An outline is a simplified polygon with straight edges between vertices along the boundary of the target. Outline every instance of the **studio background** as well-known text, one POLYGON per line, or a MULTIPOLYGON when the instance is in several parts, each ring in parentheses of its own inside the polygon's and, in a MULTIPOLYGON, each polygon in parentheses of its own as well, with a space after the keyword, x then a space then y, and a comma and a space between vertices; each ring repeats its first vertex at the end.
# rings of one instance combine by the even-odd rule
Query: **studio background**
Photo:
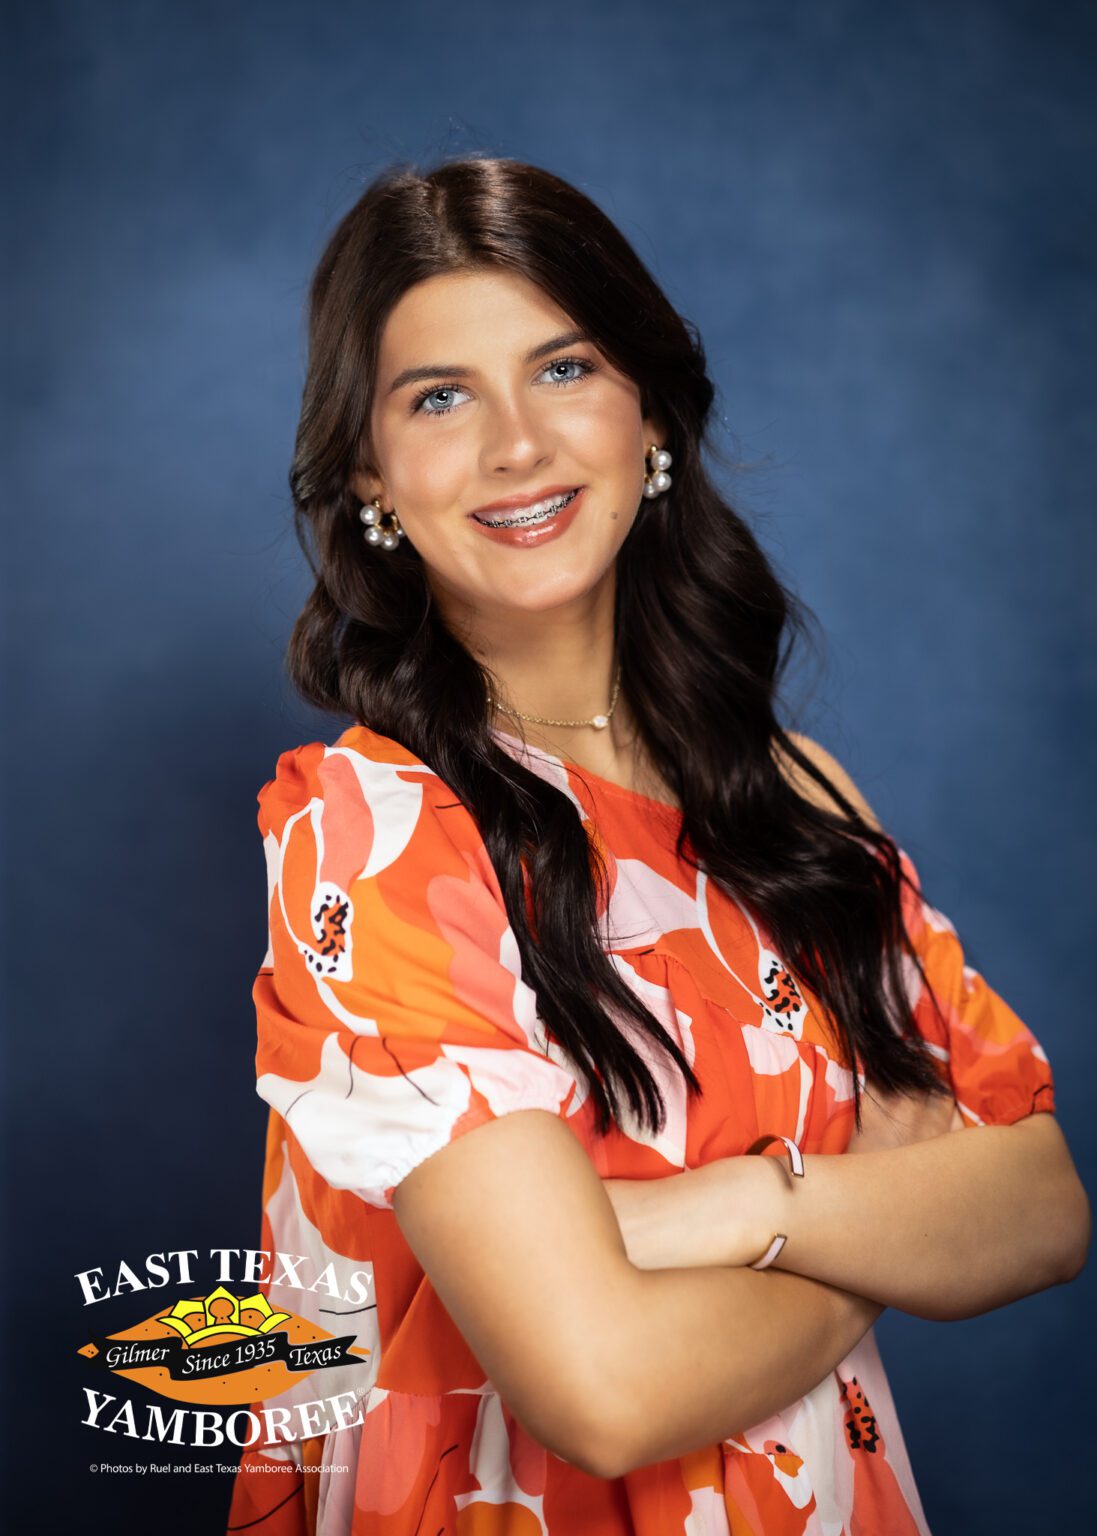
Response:
MULTIPOLYGON (((10 17, 7 421, 9 425, 6 763, 8 1070, 7 1409, 18 1529, 52 1530, 79 1506, 82 1531, 220 1532, 231 1492, 228 1476, 93 1479, 92 1460, 157 1459, 156 1448, 82 1428, 83 1338, 151 1313, 156 1294, 91 1320, 73 1274, 167 1248, 257 1247, 264 1108, 254 1093, 252 981, 265 949, 265 875, 254 798, 282 750, 342 729, 295 699, 282 675, 283 650, 310 583, 292 534, 286 480, 303 377, 305 284, 333 224, 384 165, 478 151, 511 156, 557 171, 607 209, 704 340, 728 432, 721 444, 749 466, 723 482, 826 635, 824 665, 802 667, 788 693, 803 728, 833 751, 922 871, 929 897, 955 920, 971 961, 1036 1032, 1056 1072, 1058 1114, 1087 1187, 1094 1190, 1094 1023, 1085 967, 1093 939, 1095 623, 1095 11, 1088 5, 679 2, 509 8, 495 0, 446 5, 49 3, 10 17)), ((1077 1459, 1091 1436, 1093 1265, 1075 1283, 948 1327, 886 1311, 876 1328, 930 1525, 936 1534, 1079 1529, 1092 1501, 1077 1459)))

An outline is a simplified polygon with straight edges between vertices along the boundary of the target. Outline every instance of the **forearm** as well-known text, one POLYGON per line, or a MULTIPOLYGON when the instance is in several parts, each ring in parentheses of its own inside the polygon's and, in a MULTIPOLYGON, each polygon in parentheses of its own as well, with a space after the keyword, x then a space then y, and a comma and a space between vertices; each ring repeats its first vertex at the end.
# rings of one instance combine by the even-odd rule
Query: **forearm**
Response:
POLYGON ((635 1281, 616 1317, 607 1376, 614 1396, 627 1470, 682 1455, 746 1430, 791 1404, 813 1388, 843 1359, 872 1325, 883 1308, 859 1296, 798 1275, 738 1268, 634 1270, 635 1281))
POLYGON ((774 1219, 788 1239, 773 1267, 826 1282, 926 1319, 953 1320, 976 1315, 1072 1278, 1082 1263, 1089 1238, 1089 1206, 1058 1127, 1051 1116, 1041 1113, 1010 1126, 984 1126, 895 1148, 851 1156, 805 1155, 805 1178, 785 1181, 780 1168, 767 1169, 778 1192, 774 1219))

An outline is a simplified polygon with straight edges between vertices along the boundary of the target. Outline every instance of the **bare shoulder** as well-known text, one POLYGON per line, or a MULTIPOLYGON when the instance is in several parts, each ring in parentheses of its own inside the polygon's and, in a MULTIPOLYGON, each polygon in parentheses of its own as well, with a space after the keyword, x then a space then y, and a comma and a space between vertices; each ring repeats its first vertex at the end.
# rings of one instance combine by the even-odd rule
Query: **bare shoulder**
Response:
MULTIPOLYGON (((871 807, 849 774, 832 754, 810 737, 797 733, 787 732, 789 739, 810 762, 835 785, 844 797, 852 803, 868 824, 879 830, 883 830, 871 807)), ((840 810, 825 789, 799 764, 778 749, 778 761, 790 782, 801 797, 829 811, 840 810)))

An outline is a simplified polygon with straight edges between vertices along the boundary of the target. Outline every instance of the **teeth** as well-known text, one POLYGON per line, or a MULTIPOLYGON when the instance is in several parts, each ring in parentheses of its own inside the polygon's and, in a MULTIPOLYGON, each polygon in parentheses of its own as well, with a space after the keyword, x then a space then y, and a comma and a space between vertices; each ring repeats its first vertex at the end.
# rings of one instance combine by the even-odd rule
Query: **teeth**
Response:
POLYGON ((564 495, 538 502, 513 514, 488 517, 476 517, 484 526, 500 528, 523 525, 546 520, 554 515, 571 501, 578 492, 573 490, 564 495))

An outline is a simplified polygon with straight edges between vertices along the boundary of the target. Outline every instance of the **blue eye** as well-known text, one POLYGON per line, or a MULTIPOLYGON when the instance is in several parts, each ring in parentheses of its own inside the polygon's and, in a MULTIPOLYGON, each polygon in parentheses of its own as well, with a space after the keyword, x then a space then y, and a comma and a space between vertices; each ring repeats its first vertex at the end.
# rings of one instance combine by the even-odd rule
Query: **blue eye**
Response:
MULTIPOLYGON (((409 413, 439 416, 447 414, 455 408, 452 403, 425 409, 427 402, 435 396, 463 393, 459 384, 452 382, 437 386, 432 386, 414 398, 409 413)), ((571 357, 553 360, 542 372, 564 368, 575 368, 579 370, 578 375, 567 377, 557 377, 549 379, 550 384, 557 387, 568 386, 595 372, 598 366, 584 358, 571 357)))
MULTIPOLYGON (((413 413, 420 410, 432 396, 451 394, 459 391, 459 386, 454 384, 433 387, 417 397, 412 408, 413 413)), ((445 414, 454 408, 451 404, 421 412, 428 415, 433 414, 438 415, 445 414)))
MULTIPOLYGON (((549 365, 550 369, 565 367, 576 367, 581 370, 579 377, 594 371, 594 366, 583 359, 575 358, 566 358, 557 360, 549 365)), ((556 377, 548 381, 555 385, 567 384, 576 381, 572 378, 564 378, 556 377)))

